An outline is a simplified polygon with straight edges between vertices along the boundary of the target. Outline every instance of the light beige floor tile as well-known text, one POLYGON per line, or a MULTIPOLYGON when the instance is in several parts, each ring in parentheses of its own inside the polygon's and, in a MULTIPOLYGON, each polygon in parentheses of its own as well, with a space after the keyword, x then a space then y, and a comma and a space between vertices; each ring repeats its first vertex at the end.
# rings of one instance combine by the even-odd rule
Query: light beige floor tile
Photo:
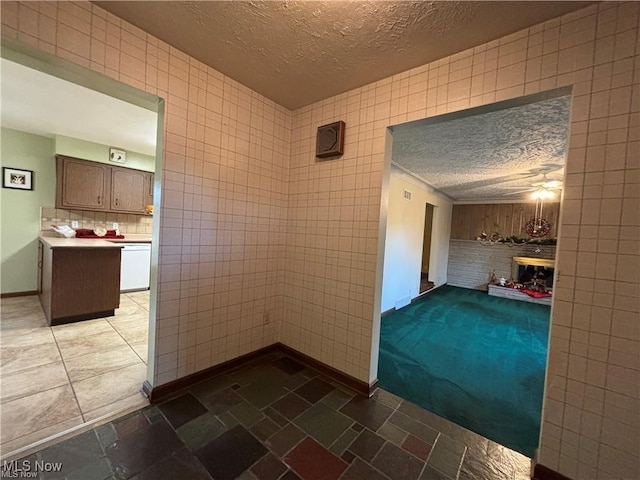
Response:
POLYGON ((149 401, 143 396, 141 392, 137 392, 137 393, 112 403, 87 412, 83 414, 85 421, 91 421, 104 415, 106 415, 119 410, 128 409, 135 407, 141 408, 148 405, 149 401))
POLYGON ((0 399, 3 404, 9 401, 22 397, 45 391, 53 388, 69 384, 69 379, 62 361, 56 362, 35 367, 8 374, 3 374, 0 378, 0 399))
POLYGON ((132 292, 126 294, 128 298, 134 301, 148 310, 150 299, 150 290, 144 290, 146 291, 132 292))
POLYGON ((106 317, 109 319, 125 317, 132 315, 149 314, 146 310, 138 304, 132 301, 124 305, 121 302, 121 306, 115 310, 115 315, 111 317, 106 317))
POLYGON ((143 310, 141 312, 134 314, 123 316, 117 317, 112 317, 108 318, 108 322, 116 329, 121 328, 133 327, 146 326, 148 327, 149 321, 149 313, 143 310))
POLYGON ((44 327, 45 328, 27 329, 23 330, 19 333, 15 331, 15 334, 9 335, 5 338, 4 331, 0 340, 2 346, 21 347, 25 347, 49 344, 55 345, 55 340, 50 328, 44 327))
MULTIPOLYGON (((29 453, 20 454, 14 457, 11 453, 50 437, 56 435, 83 424, 83 420, 82 416, 77 416, 56 424, 41 429, 29 434, 24 435, 14 440, 5 442, 1 444, 0 448, 2 451, 3 458, 11 457, 20 458, 28 454, 29 453)), ((38 451, 42 449, 38 447, 33 450, 38 451)))
POLYGON ((86 354, 69 358, 65 360, 66 367, 69 377, 73 383, 92 377, 123 368, 132 365, 141 363, 141 360, 133 349, 127 345, 110 350, 86 354))
POLYGON ((115 327, 118 332, 126 341, 130 345, 136 343, 141 343, 148 340, 148 325, 138 325, 137 326, 133 326, 115 327))
POLYGON ((44 314, 33 314, 26 316, 18 316, 10 318, 3 317, 0 313, 0 330, 3 336, 18 334, 24 334, 25 331, 48 327, 44 314))
POLYGON ((76 382, 73 385, 82 413, 89 412, 118 401, 132 396, 139 392, 146 377, 147 366, 142 363, 138 363, 124 368, 99 375, 76 382))
POLYGON ((130 344, 130 345, 140 359, 146 364, 148 364, 148 341, 143 341, 145 342, 130 344))
POLYGON ((91 320, 76 322, 68 324, 50 327, 57 341, 62 342, 88 336, 112 332, 113 330, 109 322, 104 319, 94 319, 96 320, 91 320))
POLYGON ((58 340, 58 346, 63 358, 66 361, 71 358, 87 354, 116 349, 127 345, 120 335, 114 330, 112 331, 65 340, 58 340))
POLYGON ((26 346, 4 346, 0 348, 0 375, 4 375, 43 365, 61 361, 60 353, 56 344, 53 342, 38 345, 26 346))
POLYGON ((0 419, 1 426, 0 433, 0 441, 3 445, 7 442, 15 440, 21 437, 79 417, 80 413, 73 391, 69 385, 65 385, 7 402, 2 405, 2 415, 0 419))

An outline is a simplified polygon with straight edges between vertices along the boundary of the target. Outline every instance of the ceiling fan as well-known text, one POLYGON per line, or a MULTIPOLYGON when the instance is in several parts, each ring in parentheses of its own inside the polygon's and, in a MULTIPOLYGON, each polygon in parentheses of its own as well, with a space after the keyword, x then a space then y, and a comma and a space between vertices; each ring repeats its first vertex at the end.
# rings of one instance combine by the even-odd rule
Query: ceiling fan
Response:
POLYGON ((518 188, 519 190, 503 194, 503 196, 507 196, 520 194, 528 192, 532 192, 532 197, 535 199, 550 199, 556 197, 556 191, 562 190, 563 182, 560 180, 549 180, 547 177, 547 173, 543 173, 543 177, 541 181, 532 183, 530 187, 523 189, 520 187, 504 187, 507 188, 518 188))

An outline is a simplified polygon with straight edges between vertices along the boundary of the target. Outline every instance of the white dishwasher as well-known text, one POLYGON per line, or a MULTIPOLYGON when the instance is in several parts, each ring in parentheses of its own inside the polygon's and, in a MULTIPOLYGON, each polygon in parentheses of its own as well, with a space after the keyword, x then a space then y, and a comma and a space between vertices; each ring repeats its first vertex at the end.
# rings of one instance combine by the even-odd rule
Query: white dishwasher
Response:
POLYGON ((132 244, 124 244, 121 253, 121 268, 120 287, 121 291, 126 291, 145 290, 149 288, 150 284, 151 248, 151 243, 136 243, 132 244))

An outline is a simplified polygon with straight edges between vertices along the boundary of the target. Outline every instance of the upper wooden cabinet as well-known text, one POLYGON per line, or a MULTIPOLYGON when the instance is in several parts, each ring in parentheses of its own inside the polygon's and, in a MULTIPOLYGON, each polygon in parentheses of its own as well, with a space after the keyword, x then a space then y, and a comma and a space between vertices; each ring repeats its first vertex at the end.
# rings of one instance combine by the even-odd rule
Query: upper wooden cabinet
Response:
POLYGON ((148 189, 146 186, 146 179, 149 175, 148 172, 122 168, 112 167, 112 173, 111 180, 112 184, 111 193, 111 210, 129 212, 145 212, 146 200, 148 189))
POLYGON ((57 156, 56 208, 60 208, 141 214, 146 214, 146 205, 153 203, 152 189, 153 173, 58 155, 57 156))
POLYGON ((108 210, 108 191, 110 183, 110 176, 109 165, 70 158, 58 157, 57 172, 57 208, 108 210))

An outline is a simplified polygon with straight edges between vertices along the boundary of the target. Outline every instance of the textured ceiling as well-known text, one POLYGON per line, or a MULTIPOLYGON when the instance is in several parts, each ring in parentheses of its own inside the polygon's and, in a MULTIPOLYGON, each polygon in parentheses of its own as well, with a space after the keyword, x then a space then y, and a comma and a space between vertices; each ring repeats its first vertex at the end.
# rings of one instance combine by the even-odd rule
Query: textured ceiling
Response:
POLYGON ((39 135, 50 137, 61 135, 125 149, 150 155, 155 155, 157 120, 156 113, 95 91, 1 58, 1 96, 2 113, 0 117, 2 126, 39 135))
POLYGON ((585 6, 595 2, 549 1, 522 2, 464 1, 287 1, 94 1, 97 5, 137 26, 241 83, 290 109, 295 109, 492 40, 585 6))
POLYGON ((394 164, 458 202, 472 201, 505 200, 516 201, 526 198, 527 194, 512 195, 520 190, 530 188, 532 184, 542 181, 546 172, 546 180, 562 180, 567 144, 570 109, 570 95, 536 101, 540 96, 526 97, 517 102, 528 102, 517 106, 511 101, 404 124, 392 127, 393 143, 392 160, 394 164))

